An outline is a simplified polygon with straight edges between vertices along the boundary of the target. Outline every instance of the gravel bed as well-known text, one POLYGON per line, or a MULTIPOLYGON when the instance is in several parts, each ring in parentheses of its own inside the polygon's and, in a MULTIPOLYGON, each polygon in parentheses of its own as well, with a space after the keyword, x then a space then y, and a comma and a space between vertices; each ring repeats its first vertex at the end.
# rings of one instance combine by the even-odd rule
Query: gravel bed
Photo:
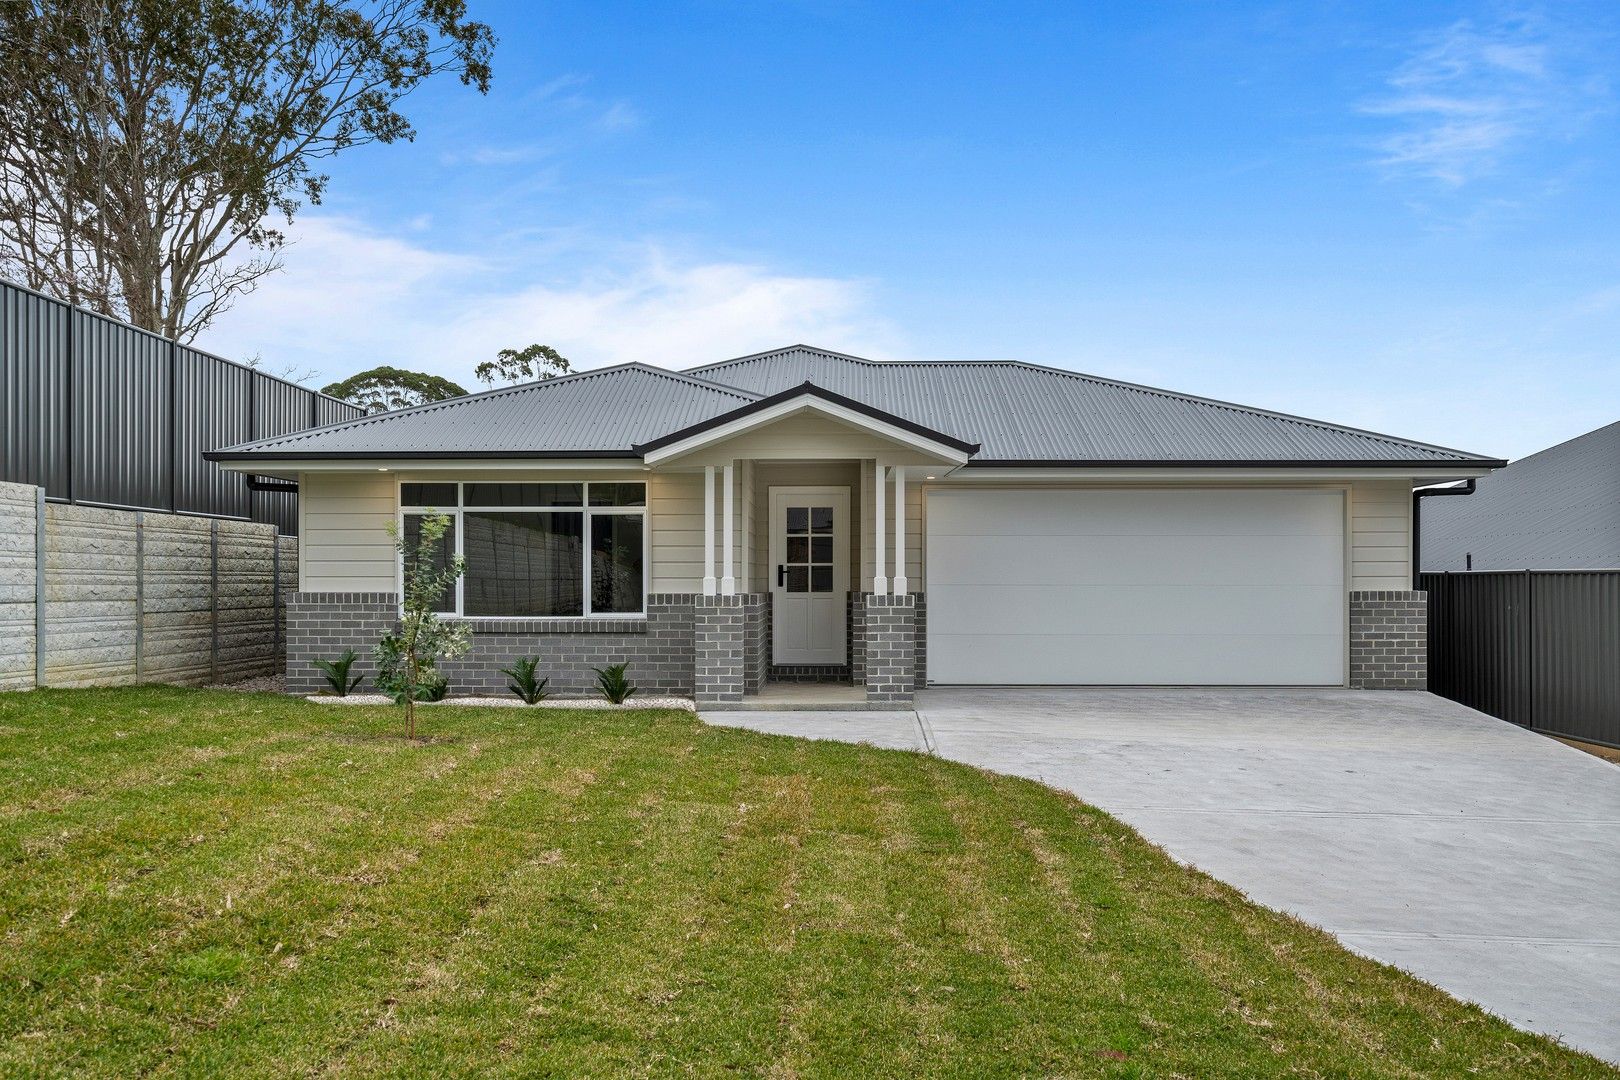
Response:
MULTIPOLYGON (((676 709, 696 712, 693 699, 678 697, 636 697, 621 706, 599 698, 578 699, 548 698, 531 707, 513 696, 509 697, 452 697, 439 702, 423 702, 418 704, 425 706, 437 705, 595 710, 676 709)), ((382 694, 351 694, 344 697, 329 695, 309 695, 305 699, 313 703, 336 705, 391 705, 392 699, 382 694)))

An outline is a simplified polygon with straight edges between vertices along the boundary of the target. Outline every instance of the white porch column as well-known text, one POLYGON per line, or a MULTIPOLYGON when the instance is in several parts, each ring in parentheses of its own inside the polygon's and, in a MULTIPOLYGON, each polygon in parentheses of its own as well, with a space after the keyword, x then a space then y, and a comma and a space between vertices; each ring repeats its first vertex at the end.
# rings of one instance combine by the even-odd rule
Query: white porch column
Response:
POLYGON ((736 584, 733 553, 734 549, 734 467, 732 463, 728 463, 723 466, 723 537, 722 541, 723 561, 722 575, 720 583, 720 595, 731 596, 736 594, 736 584))
POLYGON ((715 497, 715 467, 711 465, 705 467, 704 500, 704 575, 702 585, 702 593, 706 596, 716 595, 717 585, 715 574, 714 543, 715 497))
POLYGON ((885 500, 886 484, 885 467, 878 461, 875 465, 874 516, 874 576, 872 586, 872 592, 877 595, 886 595, 888 591, 885 562, 885 500))
POLYGON ((894 574, 892 580, 892 593, 897 596, 908 596, 908 579, 906 573, 906 532, 905 467, 895 466, 892 471, 894 475, 894 574))

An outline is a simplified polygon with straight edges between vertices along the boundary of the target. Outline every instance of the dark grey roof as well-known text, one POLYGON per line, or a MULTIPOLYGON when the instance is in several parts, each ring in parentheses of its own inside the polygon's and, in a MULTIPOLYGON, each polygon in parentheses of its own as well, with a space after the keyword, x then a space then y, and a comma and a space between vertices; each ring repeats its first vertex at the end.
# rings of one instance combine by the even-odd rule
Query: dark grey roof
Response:
POLYGON ((970 466, 996 463, 1157 464, 1279 463, 1440 464, 1464 462, 1489 466, 1501 462, 1461 451, 1303 418, 1015 361, 878 362, 800 345, 690 369, 687 373, 768 395, 806 381, 982 446, 970 466))
POLYGON ((958 362, 877 362, 800 345, 701 367, 682 373, 636 363, 595 370, 225 448, 206 455, 214 460, 364 458, 639 456, 635 449, 808 383, 848 402, 979 450, 968 465, 1189 465, 1496 466, 1502 462, 1463 452, 1302 418, 1014 361, 958 362))
POLYGON ((639 457, 631 447, 675 429, 686 427, 756 400, 761 395, 715 384, 690 375, 640 364, 628 364, 505 388, 225 448, 206 455, 214 460, 255 459, 387 458, 601 456, 639 457))
POLYGON ((1474 495, 1423 499, 1421 511, 1421 564, 1424 571, 1464 570, 1471 552, 1473 570, 1620 568, 1620 425, 1619 421, 1514 462, 1506 468, 1479 479, 1474 495))

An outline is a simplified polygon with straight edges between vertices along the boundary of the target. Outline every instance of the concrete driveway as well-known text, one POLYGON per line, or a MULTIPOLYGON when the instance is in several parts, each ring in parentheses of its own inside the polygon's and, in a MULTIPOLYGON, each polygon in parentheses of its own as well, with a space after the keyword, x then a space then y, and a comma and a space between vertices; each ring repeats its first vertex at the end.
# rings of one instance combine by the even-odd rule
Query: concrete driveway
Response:
POLYGON ((929 691, 919 696, 916 719, 900 714, 726 714, 722 722, 791 733, 929 748, 941 756, 1063 787, 1124 820, 1177 857, 1237 887, 1257 901, 1321 926, 1355 950, 1413 973, 1521 1025, 1620 1063, 1620 768, 1429 694, 1328 690, 985 689, 929 691))

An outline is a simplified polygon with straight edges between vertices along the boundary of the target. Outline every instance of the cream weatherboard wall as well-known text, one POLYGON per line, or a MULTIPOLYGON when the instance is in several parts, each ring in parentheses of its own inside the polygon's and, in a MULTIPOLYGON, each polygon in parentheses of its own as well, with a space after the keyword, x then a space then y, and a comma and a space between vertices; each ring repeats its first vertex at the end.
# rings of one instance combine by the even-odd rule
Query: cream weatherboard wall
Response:
MULTIPOLYGON (((361 473, 304 473, 300 478, 301 535, 305 557, 300 561, 302 592, 392 592, 397 590, 396 556, 386 528, 397 516, 399 482, 415 479, 448 479, 443 473, 432 476, 373 471, 361 473)), ((578 474, 579 479, 645 481, 648 485, 651 561, 649 591, 653 593, 700 592, 703 573, 703 474, 699 472, 654 473, 613 470, 578 474)), ((535 479, 539 476, 469 472, 455 479, 535 479)), ((739 573, 746 567, 744 531, 740 524, 737 533, 739 573)), ((740 470, 733 470, 740 507, 748 495, 740 470)), ((717 529, 721 514, 721 496, 716 492, 717 529)))
MULTIPOLYGON (((396 589, 394 552, 385 528, 396 516, 400 474, 373 472, 355 473, 305 473, 301 478, 301 590, 308 592, 390 592, 396 589)), ((771 486, 830 484, 852 488, 852 591, 869 590, 873 571, 874 478, 871 460, 787 463, 740 461, 733 474, 737 532, 734 540, 739 592, 768 584, 768 491, 771 486)), ((648 484, 652 558, 650 592, 699 592, 703 573, 703 472, 591 472, 596 478, 645 480, 648 484)), ((1402 480, 1363 480, 1349 485, 1349 589, 1353 591, 1410 589, 1410 483, 1402 480)), ((926 483, 919 475, 907 483, 907 573, 912 591, 925 592, 926 483)), ((892 577, 893 507, 888 505, 886 571, 892 577)), ((723 500, 716 492, 716 530, 720 528, 723 500)))
POLYGON ((386 527, 396 519, 398 477, 377 471, 365 473, 301 473, 299 506, 301 542, 311 557, 300 562, 300 592, 392 592, 397 590, 394 549, 386 527))
POLYGON ((1412 589, 1411 542, 1412 482, 1399 480, 1364 480, 1353 483, 1350 498, 1350 591, 1412 589))

